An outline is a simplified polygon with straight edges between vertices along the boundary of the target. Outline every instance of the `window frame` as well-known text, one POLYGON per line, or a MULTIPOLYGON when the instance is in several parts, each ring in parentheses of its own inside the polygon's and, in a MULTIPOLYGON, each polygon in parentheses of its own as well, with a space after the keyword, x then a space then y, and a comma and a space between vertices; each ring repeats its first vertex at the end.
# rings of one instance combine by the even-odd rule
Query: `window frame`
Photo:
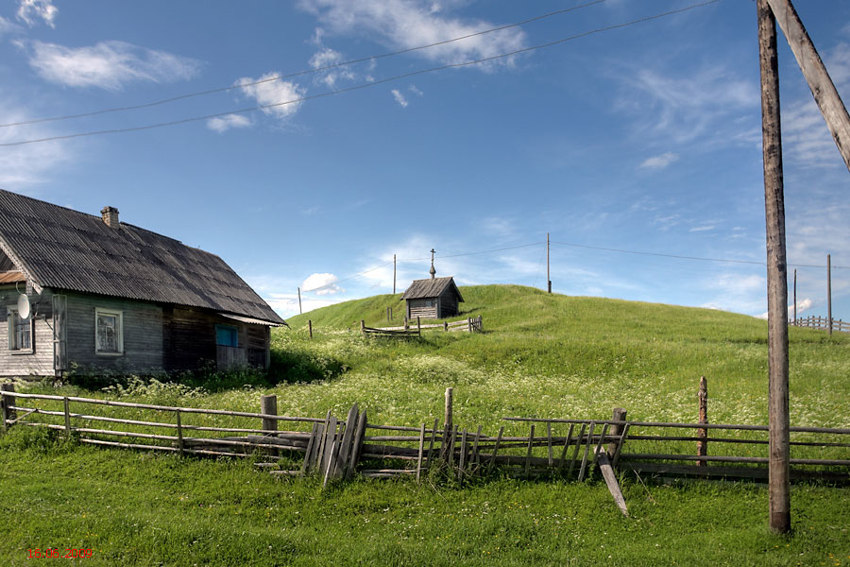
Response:
POLYGON ((94 329, 95 353, 98 356, 110 356, 115 357, 124 355, 124 345, 123 336, 124 332, 123 315, 123 311, 117 309, 101 308, 97 307, 95 310, 94 329), (116 333, 116 343, 117 351, 107 350, 101 350, 101 345, 99 339, 99 320, 101 316, 107 316, 116 317, 117 330, 116 333))
POLYGON ((35 352, 34 347, 35 343, 34 324, 34 319, 31 315, 28 319, 22 319, 16 306, 7 306, 7 320, 8 350, 14 355, 21 355, 32 354, 35 352), (29 347, 21 348, 18 343, 17 319, 28 323, 29 331, 29 347))
POLYGON ((215 338, 216 346, 218 347, 239 348, 239 327, 234 325, 224 324, 215 324, 215 338), (227 344, 221 344, 219 341, 219 330, 223 330, 226 329, 231 332, 231 337, 235 337, 235 345, 227 344))

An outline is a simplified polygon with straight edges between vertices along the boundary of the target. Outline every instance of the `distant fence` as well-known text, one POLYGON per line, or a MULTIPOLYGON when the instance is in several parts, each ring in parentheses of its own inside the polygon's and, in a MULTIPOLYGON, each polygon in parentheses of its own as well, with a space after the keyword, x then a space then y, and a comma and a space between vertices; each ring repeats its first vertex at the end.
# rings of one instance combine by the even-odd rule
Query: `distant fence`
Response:
MULTIPOLYGON (((830 326, 828 317, 809 316, 805 318, 799 318, 791 322, 792 325, 800 327, 805 327, 823 330, 829 330, 830 326)), ((832 327, 833 331, 850 333, 850 322, 845 322, 841 320, 832 319, 832 327)))
POLYGON ((374 336, 406 337, 421 336, 422 329, 441 329, 448 332, 455 331, 478 332, 483 332, 483 319, 481 315, 477 317, 450 322, 446 322, 434 324, 422 324, 420 317, 417 317, 413 323, 405 318, 405 322, 403 326, 376 328, 366 327, 365 321, 361 320, 361 334, 365 335, 374 336))

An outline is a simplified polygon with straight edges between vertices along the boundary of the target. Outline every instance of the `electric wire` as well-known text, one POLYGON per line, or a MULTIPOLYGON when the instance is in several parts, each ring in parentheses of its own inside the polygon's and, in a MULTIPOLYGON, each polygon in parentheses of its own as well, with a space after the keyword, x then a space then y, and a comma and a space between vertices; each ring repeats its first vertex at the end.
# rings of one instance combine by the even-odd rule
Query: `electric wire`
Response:
POLYGON ((235 114, 242 114, 290 105, 360 90, 425 74, 483 64, 525 53, 549 48, 597 34, 640 24, 704 7, 720 2, 722 0, 708 0, 703 2, 618 24, 607 26, 576 34, 552 41, 500 54, 463 62, 442 65, 401 74, 332 91, 299 97, 279 102, 169 121, 139 126, 87 131, 71 134, 1 143, 0 147, 9 147, 53 141, 110 134, 144 131, 212 119, 235 114))
MULTIPOLYGON (((636 255, 651 256, 695 261, 699 261, 721 263, 729 263, 750 265, 767 266, 766 262, 746 260, 703 257, 680 255, 665 253, 642 251, 586 245, 573 243, 551 241, 552 245, 620 253, 636 255)), ((807 268, 826 269, 825 265, 802 264, 789 262, 788 266, 800 268, 807 268)), ((832 265, 832 269, 850 269, 850 266, 838 266, 832 265)))
POLYGON ((483 30, 465 35, 432 43, 374 55, 361 57, 318 67, 285 74, 276 73, 266 78, 248 82, 235 83, 226 87, 221 87, 187 93, 176 96, 140 104, 109 108, 81 113, 34 119, 4 124, 0 124, 1 128, 67 120, 113 113, 149 108, 191 98, 220 93, 280 80, 318 73, 366 62, 388 58, 453 43, 480 36, 517 27, 606 2, 608 0, 593 0, 575 6, 554 11, 517 22, 483 30))

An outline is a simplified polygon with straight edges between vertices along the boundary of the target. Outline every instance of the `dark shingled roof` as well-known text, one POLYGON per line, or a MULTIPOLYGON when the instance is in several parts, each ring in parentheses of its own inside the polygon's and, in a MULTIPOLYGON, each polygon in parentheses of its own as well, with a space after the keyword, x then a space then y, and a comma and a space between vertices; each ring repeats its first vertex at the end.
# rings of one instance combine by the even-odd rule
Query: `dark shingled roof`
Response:
POLYGON ((35 283, 43 287, 183 306, 203 308, 244 316, 276 324, 285 324, 284 320, 219 257, 208 252, 187 246, 176 240, 124 223, 117 230, 107 226, 100 217, 83 213, 6 191, 0 189, 0 246, 35 283))
POLYGON ((403 294, 402 299, 417 299, 438 297, 449 287, 453 288, 460 302, 464 301, 452 277, 443 277, 441 278, 414 280, 409 288, 403 294))

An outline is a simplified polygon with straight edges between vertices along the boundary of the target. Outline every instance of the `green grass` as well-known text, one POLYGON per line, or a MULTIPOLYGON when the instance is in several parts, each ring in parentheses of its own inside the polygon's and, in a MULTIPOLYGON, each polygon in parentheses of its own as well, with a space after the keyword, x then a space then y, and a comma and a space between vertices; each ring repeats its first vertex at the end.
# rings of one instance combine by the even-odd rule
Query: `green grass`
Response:
MULTIPOLYGON (((59 441, 45 433, 17 427, 0 439, 0 516, 0 565, 28 565, 27 548, 90 547, 96 550, 92 565, 330 565, 850 565, 848 489, 806 484, 793 486, 793 536, 772 536, 767 529, 767 491, 763 485, 727 482, 663 483, 626 474, 621 480, 632 518, 621 517, 602 482, 530 482, 493 477, 459 488, 407 482, 357 480, 322 491, 314 479, 278 480, 253 469, 252 463, 188 459, 95 448, 59 441)), ((359 320, 381 327, 391 305, 398 321, 404 307, 398 296, 379 296, 319 310, 288 321, 293 328, 273 331, 273 372, 269 378, 217 376, 212 386, 199 391, 195 380, 184 385, 135 383, 122 392, 87 391, 76 385, 58 388, 61 393, 258 412, 261 394, 277 393, 280 413, 322 417, 329 408, 341 417, 356 401, 376 423, 416 425, 442 415, 444 388, 455 387, 455 422, 494 433, 508 415, 606 419, 615 407, 625 407, 634 420, 695 421, 698 376, 709 378, 709 415, 712 422, 766 424, 767 369, 766 322, 716 311, 547 294, 518 286, 463 287, 462 317, 482 315, 486 334, 426 332, 421 340, 362 339, 358 334, 359 320), (315 339, 307 339, 306 319, 312 319, 315 339)), ((850 337, 791 328, 791 424, 849 428, 850 337)), ((52 385, 27 385, 29 391, 54 393, 52 385)), ((527 425, 506 424, 525 434, 527 425)))

